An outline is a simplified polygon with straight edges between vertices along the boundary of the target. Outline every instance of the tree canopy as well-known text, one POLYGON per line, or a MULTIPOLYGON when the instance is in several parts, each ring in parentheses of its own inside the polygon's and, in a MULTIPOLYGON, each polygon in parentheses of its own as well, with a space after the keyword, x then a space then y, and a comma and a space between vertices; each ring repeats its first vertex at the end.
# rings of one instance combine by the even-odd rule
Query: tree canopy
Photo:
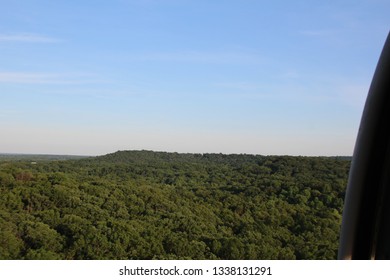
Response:
POLYGON ((4 158, 0 163, 0 259, 336 259, 342 209, 350 162, 347 158, 237 155, 211 154, 185 154, 143 151, 121 151, 101 157, 60 160, 46 160, 41 158, 32 164, 31 159, 19 160, 4 158))

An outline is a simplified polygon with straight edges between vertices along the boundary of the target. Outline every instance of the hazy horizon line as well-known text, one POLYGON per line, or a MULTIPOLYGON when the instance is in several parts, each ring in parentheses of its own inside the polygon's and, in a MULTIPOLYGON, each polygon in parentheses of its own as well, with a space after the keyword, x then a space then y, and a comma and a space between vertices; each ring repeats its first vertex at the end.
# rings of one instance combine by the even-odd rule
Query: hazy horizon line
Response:
POLYGON ((116 151, 103 154, 89 154, 91 155, 83 154, 77 154, 55 153, 35 153, 13 152, 0 152, 0 156, 2 155, 37 156, 63 156, 86 157, 93 157, 104 156, 109 154, 113 154, 119 152, 150 152, 159 153, 182 154, 199 154, 203 155, 208 154, 213 154, 218 155, 216 154, 229 155, 244 155, 263 156, 267 157, 268 156, 274 156, 281 157, 285 156, 294 157, 324 157, 328 158, 341 157, 353 157, 353 155, 304 155, 282 154, 268 154, 246 153, 234 153, 212 152, 180 152, 170 151, 158 150, 138 149, 130 150, 116 150, 116 151))

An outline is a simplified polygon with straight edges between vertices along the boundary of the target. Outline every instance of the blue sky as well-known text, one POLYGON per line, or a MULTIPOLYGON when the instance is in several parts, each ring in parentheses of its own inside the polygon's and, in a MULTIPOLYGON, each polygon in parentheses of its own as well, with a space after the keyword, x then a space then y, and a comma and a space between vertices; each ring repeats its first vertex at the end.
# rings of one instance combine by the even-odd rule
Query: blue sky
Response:
POLYGON ((384 0, 342 1, 180 0, 127 0, 93 1, 1 0, 0 22, 0 152, 98 155, 121 150, 145 149, 149 150, 206 153, 245 153, 269 155, 352 155, 365 99, 375 67, 390 27, 390 2, 384 0))

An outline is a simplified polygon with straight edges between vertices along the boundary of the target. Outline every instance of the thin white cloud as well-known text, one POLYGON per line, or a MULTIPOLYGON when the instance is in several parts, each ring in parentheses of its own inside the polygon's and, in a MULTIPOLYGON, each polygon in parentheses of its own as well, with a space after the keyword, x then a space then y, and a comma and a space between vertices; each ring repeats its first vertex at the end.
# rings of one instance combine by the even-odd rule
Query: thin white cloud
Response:
POLYGON ((0 72, 0 83, 23 83, 36 84, 53 83, 56 75, 32 73, 12 72, 0 72))
POLYGON ((228 89, 239 90, 247 91, 252 90, 257 90, 262 88, 262 86, 258 84, 254 83, 246 82, 224 82, 220 83, 216 83, 214 84, 215 86, 228 89))
POLYGON ((30 33, 19 33, 17 34, 0 34, 0 42, 14 42, 35 43, 53 43, 60 42, 60 40, 58 39, 42 35, 30 33))
POLYGON ((311 36, 315 37, 319 36, 323 36, 331 34, 331 31, 327 30, 303 30, 299 32, 301 33, 300 34, 308 36, 311 36))
POLYGON ((261 57, 257 54, 244 52, 229 52, 223 51, 219 52, 217 51, 213 52, 195 51, 179 51, 175 52, 148 52, 136 54, 126 57, 131 60, 152 61, 166 61, 170 62, 191 63, 257 63, 262 61, 261 57))
POLYGON ((97 82, 97 80, 91 80, 90 77, 92 75, 82 74, 58 74, 40 73, 18 72, 0 72, 0 84, 4 83, 11 84, 81 84, 86 83, 97 82))
POLYGON ((306 30, 302 30, 298 32, 305 37, 318 39, 325 40, 329 40, 336 41, 334 40, 340 41, 341 39, 341 33, 344 31, 341 29, 337 29, 339 30, 333 29, 310 29, 306 30))

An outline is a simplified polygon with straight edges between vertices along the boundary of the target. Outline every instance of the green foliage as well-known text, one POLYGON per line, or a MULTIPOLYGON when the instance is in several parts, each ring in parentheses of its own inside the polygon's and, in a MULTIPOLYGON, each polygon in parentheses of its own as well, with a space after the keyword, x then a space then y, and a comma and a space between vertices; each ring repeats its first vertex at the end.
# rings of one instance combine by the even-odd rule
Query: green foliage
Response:
POLYGON ((0 162, 0 259, 332 259, 336 258, 344 195, 350 161, 344 158, 303 157, 206 154, 185 154, 139 151, 123 151, 100 157, 65 161, 42 160, 33 164, 29 160, 7 161, 0 162))
MULTIPOLYGON (((1 218, 0 221, 0 259, 4 260, 7 259, 16 259, 18 258, 23 247, 23 242, 17 235, 17 230, 14 224, 5 220, 5 219, 1 218)), ((5 213, 1 213, 2 215, 5 213)))

